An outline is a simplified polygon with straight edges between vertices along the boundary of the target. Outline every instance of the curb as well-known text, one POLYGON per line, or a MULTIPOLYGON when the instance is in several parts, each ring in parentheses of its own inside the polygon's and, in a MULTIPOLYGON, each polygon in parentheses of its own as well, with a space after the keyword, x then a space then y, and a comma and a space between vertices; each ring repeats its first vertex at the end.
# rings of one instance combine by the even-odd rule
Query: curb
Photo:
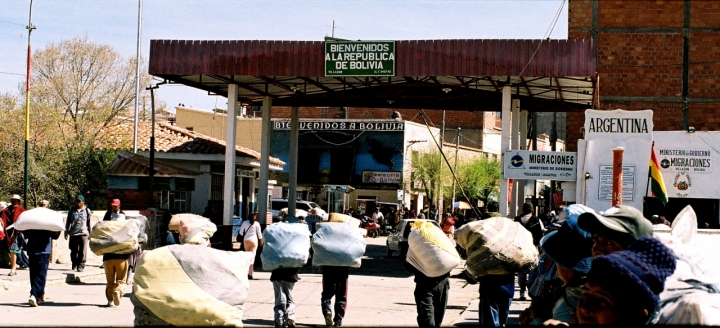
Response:
MULTIPOLYGON (((69 284, 77 284, 87 282, 96 278, 105 276, 105 272, 96 272, 92 273, 82 273, 80 274, 76 273, 72 273, 68 274, 64 277, 57 277, 47 278, 46 282, 46 286, 52 285, 69 284)), ((8 291, 12 291, 20 289, 26 289, 30 287, 30 281, 28 278, 27 280, 11 281, 6 281, 0 282, 2 289, 0 290, 8 291)))

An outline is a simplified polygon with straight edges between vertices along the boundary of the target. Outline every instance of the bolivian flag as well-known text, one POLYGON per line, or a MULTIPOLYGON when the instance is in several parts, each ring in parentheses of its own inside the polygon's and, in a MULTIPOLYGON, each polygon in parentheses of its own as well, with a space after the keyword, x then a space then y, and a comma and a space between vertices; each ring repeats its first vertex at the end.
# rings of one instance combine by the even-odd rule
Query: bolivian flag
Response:
POLYGON ((650 163, 649 178, 651 181, 651 191, 652 195, 659 199, 664 205, 668 202, 667 194, 663 178, 659 169, 660 167, 656 154, 654 147, 654 141, 651 150, 651 156, 650 163))

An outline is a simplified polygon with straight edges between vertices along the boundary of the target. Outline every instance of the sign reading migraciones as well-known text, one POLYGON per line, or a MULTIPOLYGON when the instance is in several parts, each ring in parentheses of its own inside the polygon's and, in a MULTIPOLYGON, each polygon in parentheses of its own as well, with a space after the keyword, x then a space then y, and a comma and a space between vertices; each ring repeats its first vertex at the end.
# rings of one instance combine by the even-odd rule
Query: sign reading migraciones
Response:
POLYGON ((515 150, 509 150, 505 152, 503 159, 504 178, 509 179, 545 180, 566 181, 575 181, 577 174, 577 152, 553 152, 537 151, 515 150))
POLYGON ((325 76, 395 76, 395 41, 329 41, 325 43, 325 76))
MULTIPOLYGON (((598 199, 611 201, 612 197, 612 189, 613 167, 612 165, 600 165, 599 170, 598 199)), ((635 182, 635 166, 623 166, 622 179, 622 199, 625 201, 633 201, 635 189, 634 190, 635 182)))
MULTIPOLYGON (((404 122, 399 121, 377 122, 355 122, 342 120, 344 121, 299 121, 299 130, 304 130, 321 131, 325 130, 340 131, 404 131, 404 122)), ((274 123, 274 130, 290 130, 290 120, 276 120, 274 123)))
POLYGON ((712 152, 708 149, 686 149, 660 148, 658 151, 661 169, 664 171, 680 172, 711 173, 712 171, 711 162, 712 152))
POLYGON ((618 109, 616 110, 585 110, 585 139, 592 139, 592 137, 601 137, 620 138, 631 137, 652 138, 653 123, 652 120, 652 110, 628 111, 618 109))
POLYGON ((365 183, 393 184, 401 184, 401 178, 402 172, 392 172, 370 171, 362 171, 362 182, 365 183))

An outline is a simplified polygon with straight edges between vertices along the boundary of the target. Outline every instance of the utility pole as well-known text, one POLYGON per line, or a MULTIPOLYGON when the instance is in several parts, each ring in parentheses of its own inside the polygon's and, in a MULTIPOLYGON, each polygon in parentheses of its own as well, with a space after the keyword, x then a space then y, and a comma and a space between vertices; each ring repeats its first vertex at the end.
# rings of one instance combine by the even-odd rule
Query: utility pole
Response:
POLYGON ((459 142, 461 137, 461 129, 459 126, 457 129, 455 156, 455 157, 453 180, 453 186, 452 203, 453 209, 454 211, 454 206, 456 199, 455 194, 456 196, 456 177, 457 173, 458 155, 459 142))
POLYGON ((149 168, 149 193, 148 208, 152 208, 154 204, 153 200, 154 178, 155 171, 154 166, 155 140, 155 114, 154 93, 154 89, 158 89, 160 87, 158 85, 146 87, 146 90, 150 90, 151 104, 151 130, 150 145, 149 168))
POLYGON ((140 84, 140 65, 139 65, 141 57, 141 37, 142 15, 142 0, 138 0, 138 23, 137 42, 136 63, 135 67, 136 73, 136 87, 134 107, 134 123, 133 146, 133 153, 137 154, 138 146, 138 124, 139 106, 140 84))
POLYGON ((31 63, 31 33, 35 28, 32 24, 32 7, 33 1, 30 0, 29 22, 26 28, 28 32, 27 67, 26 82, 25 116, 25 118, 24 163, 24 207, 28 209, 29 172, 29 146, 30 112, 30 85, 31 63))

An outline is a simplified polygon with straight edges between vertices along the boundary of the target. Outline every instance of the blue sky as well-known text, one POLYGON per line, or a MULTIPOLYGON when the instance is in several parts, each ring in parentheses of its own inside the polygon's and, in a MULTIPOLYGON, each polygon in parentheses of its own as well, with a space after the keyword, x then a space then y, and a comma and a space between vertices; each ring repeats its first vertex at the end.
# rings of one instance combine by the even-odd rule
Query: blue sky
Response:
MULTIPOLYGON (((304 40, 317 41, 331 35, 333 21, 335 21, 335 37, 348 39, 379 40, 457 39, 539 39, 544 37, 563 0, 508 1, 492 0, 465 1, 353 0, 334 1, 226 0, 203 1, 197 0, 143 0, 141 51, 143 57, 147 59, 150 39, 221 40, 304 40)), ((91 41, 110 45, 125 57, 136 56, 138 0, 34 0, 32 23, 38 28, 32 32, 32 49, 41 49, 48 44, 78 37, 86 37, 91 41)), ((18 85, 24 85, 26 65, 28 12, 30 0, 0 0, 2 7, 0 11, 0 93, 18 93, 18 85)), ((226 98, 208 95, 202 91, 187 87, 164 85, 155 94, 171 108, 180 103, 196 108, 209 109, 215 107, 226 108, 226 98)), ((550 37, 554 39, 567 39, 567 2, 550 37)))

